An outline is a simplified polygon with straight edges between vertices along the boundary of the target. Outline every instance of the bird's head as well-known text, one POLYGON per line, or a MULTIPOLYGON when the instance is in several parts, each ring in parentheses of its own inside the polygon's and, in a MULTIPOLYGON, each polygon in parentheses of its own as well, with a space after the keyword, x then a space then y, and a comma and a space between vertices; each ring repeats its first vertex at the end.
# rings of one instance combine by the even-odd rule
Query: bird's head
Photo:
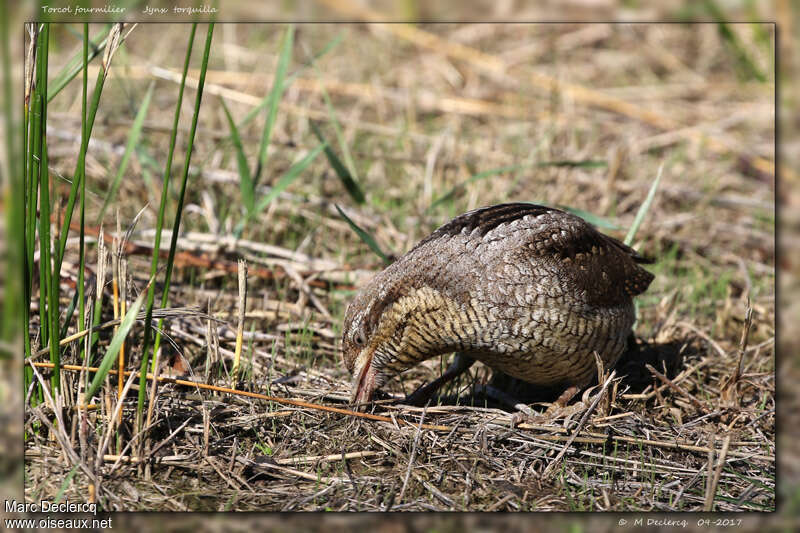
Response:
POLYGON ((397 348, 396 344, 391 342, 393 325, 388 322, 394 314, 389 312, 393 305, 388 299, 382 287, 379 279, 373 279, 368 285, 361 289, 350 303, 345 314, 342 338, 342 353, 344 365, 353 376, 351 402, 358 406, 370 400, 373 394, 389 378, 389 363, 396 358, 397 348))
POLYGON ((393 375, 408 369, 428 358, 443 352, 437 345, 421 338, 436 340, 437 313, 443 308, 441 301, 435 297, 436 291, 418 284, 407 276, 400 278, 394 264, 384 270, 363 287, 350 303, 344 317, 342 340, 343 363, 353 376, 351 403, 359 405, 370 400, 374 392, 378 389, 393 375))

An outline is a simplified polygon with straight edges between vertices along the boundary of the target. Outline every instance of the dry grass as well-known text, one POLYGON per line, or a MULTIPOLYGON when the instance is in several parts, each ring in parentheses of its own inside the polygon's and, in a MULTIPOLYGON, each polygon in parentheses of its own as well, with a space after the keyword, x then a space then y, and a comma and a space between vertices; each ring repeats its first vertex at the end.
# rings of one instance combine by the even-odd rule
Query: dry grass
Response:
MULTIPOLYGON (((249 263, 239 389, 344 408, 351 380, 340 362, 338 344, 342 313, 354 289, 382 265, 336 213, 336 202, 386 250, 398 255, 449 217, 475 207, 514 199, 575 207, 613 221, 623 237, 661 164, 665 166, 661 189, 636 242, 637 248, 657 258, 654 284, 640 300, 637 338, 604 395, 591 388, 566 414, 512 427, 510 408, 487 401, 481 390, 490 373, 481 367, 444 394, 441 404, 421 410, 379 402, 373 412, 397 421, 380 422, 165 383, 157 387, 151 425, 145 441, 131 445, 135 391, 124 397, 120 435, 101 448, 117 398, 117 378, 111 378, 98 408, 81 417, 74 408, 78 375, 65 372, 59 422, 51 408, 26 409, 26 498, 52 499, 61 489, 69 500, 87 500, 90 479, 104 508, 118 510, 671 510, 775 510, 775 401, 774 178, 765 162, 774 161, 771 50, 759 44, 756 27, 733 27, 768 82, 743 79, 735 58, 714 25, 424 25, 416 32, 383 26, 299 26, 290 74, 340 34, 341 44, 293 80, 282 100, 259 195, 316 143, 308 119, 323 121, 323 132, 341 156, 324 98, 330 97, 368 202, 354 204, 322 156, 236 240, 231 232, 242 215, 236 160, 217 95, 222 96, 238 121, 269 91, 283 28, 269 25, 220 26, 214 42, 178 256, 170 296, 172 307, 198 307, 208 313, 171 313, 160 372, 230 386, 238 316, 237 259, 249 263), (512 165, 601 160, 606 166, 529 166, 469 183, 453 199, 429 211, 430 203, 479 172, 512 165), (753 308, 747 336, 743 334, 748 298, 753 308), (134 460, 141 443, 148 461, 134 460), (63 481, 76 464, 82 465, 67 484, 63 481)), ((115 206, 124 225, 148 204, 125 250, 129 302, 146 286, 161 168, 176 91, 173 74, 179 71, 187 27, 138 26, 112 70, 87 164, 88 185, 97 195, 87 206, 87 221, 95 218, 126 141, 128 127, 150 80, 159 79, 139 150, 123 180, 115 206)), ((54 171, 69 175, 80 134, 78 83, 53 102, 50 156, 54 171)), ((394 398, 439 375, 445 362, 436 359, 410 371, 384 388, 394 398)), ((249 162, 255 160, 264 114, 241 131, 249 162)), ((129 369, 139 368, 141 330, 135 330, 126 347, 129 369)), ((76 255, 67 254, 63 271, 74 286, 76 255)), ((64 361, 78 364, 79 342, 65 351, 64 361)), ((75 51, 66 46, 55 59, 53 71, 75 51)), ((104 228, 117 224, 110 209, 104 228)))

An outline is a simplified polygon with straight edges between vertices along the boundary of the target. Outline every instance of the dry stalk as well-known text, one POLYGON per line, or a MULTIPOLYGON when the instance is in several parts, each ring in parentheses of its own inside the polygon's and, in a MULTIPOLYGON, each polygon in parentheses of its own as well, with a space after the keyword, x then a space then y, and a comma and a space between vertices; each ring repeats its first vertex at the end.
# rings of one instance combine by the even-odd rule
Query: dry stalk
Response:
POLYGON ((51 421, 41 412, 41 407, 32 409, 38 418, 47 426, 51 433, 59 444, 63 452, 72 464, 80 465, 80 467, 98 489, 99 485, 98 479, 95 474, 96 469, 92 469, 85 463, 81 459, 69 442, 68 437, 65 432, 65 424, 61 415, 60 402, 57 405, 57 400, 52 396, 49 387, 34 364, 30 364, 34 373, 42 387, 46 399, 53 408, 57 423, 57 425, 53 425, 51 421))
MULTIPOLYGON (((178 385, 254 398, 282 404, 330 412, 392 424, 398 431, 400 424, 416 427, 414 423, 396 417, 393 413, 389 416, 376 415, 302 401, 276 397, 262 394, 162 376, 158 376, 157 381, 178 385)), ((707 454, 711 448, 672 441, 661 441, 621 435, 613 435, 610 440, 638 445, 645 445, 707 454)), ((602 444, 608 441, 608 435, 589 433, 590 437, 577 437, 577 431, 570 436, 564 435, 537 435, 537 439, 561 442, 567 441, 589 444, 602 444)), ((775 456, 769 455, 730 451, 728 455, 770 462, 775 462, 775 456)), ((539 429, 547 431, 559 431, 559 428, 540 426, 523 423, 516 426, 521 429, 539 429)), ((423 429, 452 432, 455 428, 443 425, 421 424, 423 429)), ((91 367, 87 368, 77 365, 61 365, 64 371, 79 371, 84 369, 90 372, 96 372, 97 368, 91 367)), ((52 368, 54 364, 47 362, 30 363, 37 367, 52 368)), ((153 380, 153 374, 147 374, 146 379, 153 380)), ((501 429, 507 429, 507 426, 492 426, 501 429)), ((472 431, 468 428, 461 428, 461 431, 472 431)), ((108 372, 117 373, 115 369, 108 372)), ((133 374, 130 370, 125 374, 133 374)))
MULTIPOLYGON (((214 318, 206 316, 196 308, 167 308, 165 309, 156 309, 153 313, 153 318, 165 318, 181 316, 197 316, 214 320, 214 318)), ((58 345, 64 346, 72 342, 85 337, 98 330, 111 327, 116 328, 121 323, 122 319, 115 319, 101 324, 96 327, 91 327, 85 330, 77 332, 62 339, 58 345)), ((49 348, 34 351, 29 359, 25 361, 26 363, 35 358, 49 353, 49 348)), ((141 310, 136 320, 143 320, 146 312, 141 310)), ((100 277, 98 277, 98 284, 100 281, 100 277)))
MULTIPOLYGON (((158 381, 158 376, 160 368, 160 363, 161 347, 156 352, 153 370, 154 379, 151 381, 145 425, 140 434, 139 447, 139 455, 143 457, 143 450, 148 449, 150 442, 148 438, 148 432, 145 428, 151 427, 154 410, 157 398, 158 381)), ((144 386, 144 384, 140 384, 140 386, 144 386)), ((151 455, 151 452, 146 455, 151 455)))
POLYGON ((210 384, 212 377, 211 373, 212 369, 216 367, 220 360, 219 353, 219 338, 218 333, 215 327, 212 327, 213 322, 212 318, 211 301, 210 297, 207 302, 207 314, 209 318, 206 323, 206 346, 207 344, 205 367, 205 375, 206 383, 210 384))
MULTIPOLYGON (((121 247, 122 243, 119 211, 117 208, 116 213, 116 232, 113 237, 111 253, 112 267, 113 316, 115 321, 121 322, 122 318, 120 314, 120 260, 122 256, 121 247)), ((124 373, 124 341, 119 353, 119 371, 124 373)), ((118 398, 122 399, 122 389, 124 385, 123 380, 119 378, 118 383, 118 398)), ((110 400, 108 397, 106 400, 108 410, 110 411, 110 400)), ((114 418, 110 422, 110 427, 117 423, 114 418)), ((118 329, 118 325, 114 327, 114 334, 116 334, 118 329)), ((105 394, 110 394, 105 388, 105 394)), ((111 34, 108 39, 111 41, 111 34)))
MULTIPOLYGON (((157 379, 158 381, 200 389, 226 393, 253 398, 288 405, 336 413, 366 419, 397 424, 400 423, 414 427, 414 423, 402 419, 398 420, 394 418, 318 404, 298 400, 294 400, 265 395, 249 391, 240 390, 162 376, 155 377, 150 372, 146 376, 147 380, 157 379)), ((89 372, 98 372, 98 367, 85 367, 78 365, 61 365, 61 368, 70 371, 78 371, 85 370, 89 372)), ((423 424, 421 428, 442 431, 448 431, 452 428, 440 425, 423 424)), ((30 362, 34 367, 53 368, 53 363, 45 362, 30 362)), ((126 371, 126 375, 138 375, 138 372, 126 371)), ((117 370, 111 369, 108 374, 116 374, 117 370)))
MULTIPOLYGON (((238 271, 238 266, 231 261, 223 259, 211 259, 201 250, 193 251, 181 250, 176 253, 174 260, 174 268, 200 268, 209 271, 216 271, 231 273, 238 271)), ((304 271, 297 271, 304 275, 312 275, 315 270, 327 270, 348 271, 335 263, 305 257, 301 257, 296 259, 308 263, 304 271)), ((251 266, 248 270, 248 275, 264 279, 281 279, 287 276, 286 272, 268 268, 255 268, 251 266)), ((353 283, 333 279, 329 282, 319 279, 306 281, 309 286, 326 289, 332 285, 338 289, 347 290, 354 290, 353 283)), ((127 255, 152 255, 152 244, 125 241, 124 250, 127 255)), ((259 251, 266 253, 274 253, 280 257, 295 257, 290 251, 283 248, 271 245, 252 243, 259 251)), ((84 229, 87 236, 99 236, 100 228, 87 225, 84 229)), ((81 228, 73 222, 70 226, 71 231, 77 231, 81 228)), ((179 246, 183 247, 187 243, 186 239, 179 239, 179 246)), ((170 232, 165 230, 164 234, 168 236, 170 232)), ((192 233, 196 237, 200 234, 192 233)), ((214 245, 215 251, 219 247, 214 245)), ((258 259, 254 255, 252 260, 258 259)), ((107 234, 107 238, 113 237, 107 234)))
POLYGON ((124 39, 122 37, 122 31, 126 23, 116 23, 110 30, 107 38, 107 42, 102 61, 103 76, 106 77, 108 73, 112 59, 115 53, 124 39))
POLYGON ((668 387, 690 401, 700 412, 708 413, 708 408, 692 395, 684 390, 673 382, 663 374, 657 370, 650 364, 645 364, 645 366, 648 370, 668 387))
MULTIPOLYGON (((109 410, 107 418, 108 422, 103 438, 98 447, 97 457, 95 466, 95 470, 99 470, 102 462, 102 458, 105 454, 110 442, 114 427, 114 421, 118 418, 124 403, 124 399, 135 380, 137 373, 135 372, 129 372, 130 375, 123 389, 123 395, 119 397, 113 411, 109 410)), ((119 380, 123 380, 121 376, 119 380)))
POLYGON ((707 334, 703 331, 698 328, 694 325, 684 321, 676 322, 676 326, 679 326, 688 329, 696 334, 711 345, 723 359, 727 357, 726 351, 713 339, 707 334))
MULTIPOLYGON (((704 358, 704 359, 681 372, 675 379, 671 380, 672 383, 676 385, 680 383, 692 375, 698 370, 710 364, 710 358, 704 358)), ((666 384, 662 385, 649 393, 635 394, 624 394, 620 395, 620 399, 639 400, 649 400, 670 386, 666 384)))
POLYGON ((717 464, 715 470, 713 467, 713 443, 710 448, 708 469, 709 475, 704 506, 704 511, 709 512, 713 511, 713 505, 722 469, 725 463, 731 439, 731 435, 725 435, 723 442, 722 447, 719 453, 717 464))
POLYGON ((28 33, 29 42, 26 57, 24 73, 25 87, 24 92, 25 106, 29 107, 30 98, 35 84, 35 78, 34 69, 36 58, 37 47, 35 46, 40 29, 40 23, 28 23, 24 25, 28 33))
POLYGON ((743 358, 747 349, 748 339, 752 323, 752 309, 750 303, 749 296, 746 305, 745 315, 743 327, 738 349, 738 357, 736 366, 731 376, 726 379, 721 389, 720 397, 723 405, 735 405, 737 402, 737 386, 741 378, 743 358))
POLYGON ((347 482, 347 479, 343 478, 320 476, 309 474, 305 472, 288 467, 266 462, 261 463, 257 463, 239 456, 237 462, 251 467, 255 469, 264 468, 275 470, 293 475, 313 482, 332 483, 343 483, 347 482))
MULTIPOLYGON (((127 307, 126 303, 127 297, 127 260, 124 256, 120 256, 118 264, 119 270, 120 298, 120 317, 124 317, 127 312, 127 307)), ((125 348, 126 344, 123 339, 118 356, 118 366, 121 376, 125 368, 125 348)), ((121 378, 118 382, 118 397, 122 399, 122 392, 124 384, 121 378)), ((120 416, 117 421, 118 426, 122 422, 120 410, 120 416)))
POLYGON ((417 451, 423 423, 426 413, 426 408, 422 413, 420 420, 414 439, 408 465, 401 490, 398 498, 398 502, 402 502, 407 486, 410 477, 417 451))
MULTIPOLYGON (((640 121, 666 131, 679 130, 681 125, 674 120, 657 112, 614 96, 574 83, 568 82, 540 72, 531 72, 528 79, 533 85, 551 92, 557 92, 586 105, 608 110, 640 121)), ((444 39, 434 34, 408 24, 375 24, 374 26, 394 34, 420 47, 432 50, 462 61, 495 78, 516 86, 519 82, 508 74, 508 66, 502 59, 467 46, 444 39)), ((717 153, 734 153, 744 158, 755 168, 771 176, 775 176, 775 163, 759 156, 748 156, 738 153, 725 142, 709 136, 695 128, 685 128, 681 130, 690 140, 704 142, 707 147, 717 153)), ((378 11, 358 5, 351 0, 323 0, 331 9, 349 14, 368 21, 377 22, 385 20, 385 16, 378 11)), ((783 167, 784 172, 795 178, 794 172, 783 167)))
POLYGON ((247 271, 246 260, 238 260, 238 285, 239 293, 238 300, 238 318, 236 340, 231 380, 232 388, 235 388, 238 380, 240 368, 240 360, 243 341, 244 323, 246 304, 246 300, 247 284, 246 286, 247 271))
POLYGON ((589 416, 593 413, 600 401, 604 396, 611 382, 616 375, 616 371, 612 371, 603 384, 602 388, 599 392, 590 406, 583 415, 576 428, 559 453, 547 467, 541 476, 541 480, 547 480, 551 477, 557 466, 579 434, 588 420, 589 416))

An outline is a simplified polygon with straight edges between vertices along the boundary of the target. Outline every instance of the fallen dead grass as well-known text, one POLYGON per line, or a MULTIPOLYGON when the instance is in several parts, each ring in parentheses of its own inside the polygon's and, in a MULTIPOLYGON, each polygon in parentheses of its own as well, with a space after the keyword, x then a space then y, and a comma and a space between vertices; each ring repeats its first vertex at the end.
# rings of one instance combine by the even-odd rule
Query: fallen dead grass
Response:
MULTIPOLYGON (((171 305, 194 310, 166 312, 170 345, 164 347, 151 421, 144 439, 132 433, 137 381, 111 379, 94 410, 76 410, 79 373, 64 370, 64 396, 33 408, 26 402, 26 497, 88 499, 90 482, 105 510, 417 510, 545 511, 549 510, 770 511, 775 509, 775 377, 774 204, 773 87, 742 80, 714 25, 506 25, 429 25, 413 31, 394 26, 300 26, 294 68, 337 35, 345 35, 340 46, 319 64, 320 78, 308 69, 285 91, 262 192, 314 141, 307 120, 329 120, 322 89, 331 97, 369 202, 353 205, 322 158, 235 240, 231 230, 239 218, 239 178, 220 106, 212 96, 204 102, 193 176, 170 296, 171 305), (338 216, 334 202, 395 257, 452 215, 478 206, 514 199, 567 205, 608 218, 625 233, 660 164, 665 164, 663 184, 635 246, 658 259, 654 284, 640 300, 637 336, 606 389, 591 388, 561 418, 542 418, 512 427, 512 409, 489 401, 481 391, 490 373, 480 366, 442 395, 440 404, 417 410, 383 400, 371 411, 384 422, 317 410, 311 403, 347 410, 350 378, 340 362, 338 339, 343 310, 354 290, 381 265, 338 216), (550 166, 500 173, 460 188, 453 200, 429 211, 430 203, 476 174, 489 169, 547 161, 578 161, 605 160, 605 167, 550 166), (232 380, 238 316, 237 260, 248 262, 247 304, 242 317, 239 381, 232 380), (254 392, 250 397, 178 383, 176 379, 254 392), (118 431, 108 422, 118 407, 122 421, 118 431), (119 403, 119 384, 129 387, 119 403)), ((123 252, 130 300, 146 285, 158 191, 146 155, 160 159, 175 91, 170 76, 181 59, 164 55, 166 36, 155 26, 141 25, 129 36, 127 60, 114 68, 87 167, 90 187, 102 192, 124 142, 136 96, 153 76, 160 80, 140 152, 122 184, 116 208, 124 225, 149 203, 123 252)), ((219 32, 206 92, 224 98, 239 119, 264 97, 275 62, 281 27, 237 26, 237 32, 219 32)), ((71 172, 80 125, 73 103, 78 89, 56 100, 50 155, 55 172, 71 172)), ((396 399, 441 373, 442 361, 428 361, 387 385, 385 400, 396 399)), ((768 60, 747 29, 737 29, 767 72, 768 60)), ((260 124, 241 131, 248 155, 259 142, 260 124)), ((76 283, 76 256, 66 255, 63 286, 76 283)), ((126 345, 130 369, 138 368, 137 330, 126 345)), ((65 350, 64 362, 79 365, 74 343, 65 350)))

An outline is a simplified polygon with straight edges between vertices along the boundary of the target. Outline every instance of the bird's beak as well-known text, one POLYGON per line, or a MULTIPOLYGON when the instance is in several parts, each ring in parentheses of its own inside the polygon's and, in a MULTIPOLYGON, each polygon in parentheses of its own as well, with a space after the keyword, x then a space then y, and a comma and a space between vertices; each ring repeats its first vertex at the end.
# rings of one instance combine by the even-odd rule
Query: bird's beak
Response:
POLYGON ((375 377, 376 379, 376 371, 372 364, 372 351, 363 358, 363 362, 357 366, 358 369, 355 375, 353 386, 353 392, 351 396, 351 404, 355 405, 356 409, 362 408, 364 404, 370 400, 376 388, 375 377))

